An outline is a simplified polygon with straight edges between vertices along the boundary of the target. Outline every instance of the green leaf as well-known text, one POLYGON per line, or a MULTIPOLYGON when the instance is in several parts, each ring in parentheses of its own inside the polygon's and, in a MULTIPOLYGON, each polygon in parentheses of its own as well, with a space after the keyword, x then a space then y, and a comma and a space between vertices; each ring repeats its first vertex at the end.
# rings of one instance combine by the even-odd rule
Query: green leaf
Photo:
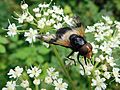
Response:
POLYGON ((0 43, 3 44, 7 44, 8 42, 8 40, 4 37, 0 36, 0 43))
POLYGON ((36 59, 39 63, 43 63, 44 61, 44 60, 43 56, 39 55, 38 56, 37 54, 36 59))
POLYGON ((25 58, 34 56, 35 52, 35 48, 31 47, 26 47, 18 49, 16 53, 15 53, 17 58, 22 59, 27 59, 25 58))
POLYGON ((72 11, 69 5, 65 5, 64 10, 65 13, 72 13, 72 11))
POLYGON ((13 37, 10 37, 11 41, 16 42, 18 42, 18 36, 17 35, 13 37))
POLYGON ((50 49, 49 49, 44 46, 41 46, 37 48, 38 52, 43 55, 45 55, 49 53, 50 51, 50 49))
POLYGON ((0 69, 2 70, 6 69, 7 65, 3 63, 0 63, 0 69))
POLYGON ((9 44, 9 49, 15 49, 17 47, 16 43, 13 43, 9 44))
POLYGON ((5 53, 6 51, 5 47, 2 45, 0 45, 0 53, 5 53))

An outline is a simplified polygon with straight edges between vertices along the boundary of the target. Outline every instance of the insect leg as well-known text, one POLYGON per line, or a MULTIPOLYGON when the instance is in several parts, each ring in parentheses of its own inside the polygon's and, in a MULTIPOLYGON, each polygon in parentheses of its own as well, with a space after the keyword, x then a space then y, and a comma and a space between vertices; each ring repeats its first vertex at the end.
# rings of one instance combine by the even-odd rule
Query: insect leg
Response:
POLYGON ((91 58, 90 60, 91 64, 94 65, 94 61, 93 63, 91 58))
POLYGON ((87 65, 86 57, 84 57, 85 64, 87 65))
POLYGON ((73 51, 66 57, 68 58, 75 52, 73 51))
POLYGON ((75 52, 73 51, 66 57, 69 59, 74 61, 74 62, 76 66, 76 63, 74 59, 70 58, 70 56, 75 52))
POLYGON ((83 65, 80 61, 79 58, 80 54, 78 52, 77 59, 79 63, 82 67, 84 71, 84 75, 85 73, 85 69, 83 65))

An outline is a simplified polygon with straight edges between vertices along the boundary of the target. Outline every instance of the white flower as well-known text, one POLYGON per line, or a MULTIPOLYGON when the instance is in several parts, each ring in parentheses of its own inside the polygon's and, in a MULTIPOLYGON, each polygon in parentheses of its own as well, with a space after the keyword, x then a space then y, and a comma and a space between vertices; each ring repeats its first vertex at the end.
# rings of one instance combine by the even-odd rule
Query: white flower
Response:
POLYGON ((15 78, 20 77, 23 71, 23 68, 20 68, 19 66, 15 67, 14 71, 13 68, 12 70, 11 68, 8 74, 9 75, 11 76, 8 78, 13 78, 11 77, 15 78))
POLYGON ((39 8, 35 8, 34 7, 33 12, 38 13, 40 9, 39 8))
POLYGON ((63 15, 63 9, 61 7, 61 9, 58 7, 54 5, 55 6, 51 6, 53 7, 53 11, 57 14, 63 15))
POLYGON ((116 25, 117 30, 118 29, 119 32, 120 30, 120 22, 116 21, 114 22, 116 25))
POLYGON ((41 18, 38 22, 38 28, 39 28, 43 29, 45 26, 46 18, 41 18))
POLYGON ((41 21, 38 21, 38 28, 44 29, 43 28, 45 27, 45 23, 41 21))
POLYGON ((35 66, 33 67, 30 68, 32 69, 28 69, 27 72, 31 78, 36 77, 38 77, 41 72, 41 69, 40 69, 35 66))
POLYGON ((19 18, 18 19, 18 23, 23 23, 24 21, 25 20, 21 17, 19 18))
POLYGON ((101 27, 105 24, 102 22, 98 22, 100 23, 96 23, 95 22, 94 27, 101 27))
POLYGON ((58 21, 62 21, 62 17, 61 16, 57 16, 56 18, 58 21))
POLYGON ((105 57, 101 54, 99 57, 102 61, 105 60, 105 57))
POLYGON ((50 14, 48 12, 44 12, 44 16, 48 16, 50 14))
POLYGON ((95 60, 97 62, 101 62, 100 58, 96 57, 95 60))
POLYGON ((102 68, 102 70, 107 71, 107 66, 105 64, 101 66, 102 68))
POLYGON ((20 15, 18 19, 18 23, 23 23, 27 17, 28 15, 29 14, 25 12, 26 13, 22 13, 24 14, 20 15))
POLYGON ((16 82, 14 81, 8 81, 6 85, 7 86, 1 89, 3 90, 15 90, 16 84, 16 82))
POLYGON ((21 7, 23 10, 27 9, 28 8, 28 4, 24 3, 26 4, 22 4, 21 7))
POLYGON ((100 71, 98 70, 96 70, 94 71, 96 76, 99 75, 100 75, 100 71))
POLYGON ((43 22, 46 22, 46 18, 41 18, 42 23, 43 22))
POLYGON ((26 16, 26 21, 29 22, 33 21, 34 17, 31 15, 27 17, 26 16))
POLYGON ((72 17, 71 19, 68 15, 63 18, 63 19, 69 26, 73 26, 72 21, 72 17))
POLYGON ((114 63, 113 58, 113 57, 106 55, 105 57, 107 61, 110 65, 111 67, 112 65, 112 67, 116 65, 116 63, 114 63))
POLYGON ((33 30, 31 27, 29 30, 29 32, 25 32, 24 36, 27 37, 26 40, 27 41, 30 43, 35 42, 36 41, 36 37, 38 33, 37 30, 33 30))
POLYGON ((80 64, 80 68, 81 70, 80 71, 81 75, 87 74, 85 75, 91 75, 91 72, 93 68, 93 66, 94 65, 90 64, 85 65, 84 63, 85 73, 84 72, 83 68, 80 64))
POLYGON ((35 16, 37 17, 41 17, 41 14, 40 13, 36 13, 35 16))
POLYGON ((30 87, 29 86, 29 82, 27 80, 23 80, 21 84, 20 85, 24 88, 30 87))
POLYGON ((120 77, 119 70, 120 72, 120 69, 118 68, 113 68, 113 73, 114 77, 120 77))
POLYGON ((47 26, 50 26, 51 25, 51 21, 49 20, 47 20, 46 23, 47 26))
POLYGON ((113 70, 113 74, 115 78, 116 82, 120 83, 120 74, 119 73, 120 69, 118 68, 113 68, 112 72, 113 70))
POLYGON ((57 15, 54 13, 52 13, 52 17, 55 18, 57 18, 57 15))
POLYGON ((102 16, 102 17, 108 24, 112 24, 114 22, 109 18, 111 17, 106 16, 102 16))
POLYGON ((40 90, 47 90, 45 89, 41 88, 43 89, 40 90))
POLYGON ((120 78, 116 77, 115 80, 116 82, 120 83, 120 78))
POLYGON ((112 54, 112 49, 111 49, 109 44, 106 42, 104 42, 100 47, 101 50, 107 54, 110 55, 112 54))
POLYGON ((50 84, 53 82, 52 78, 48 76, 46 77, 45 78, 45 83, 50 84))
POLYGON ((62 26, 62 24, 60 23, 56 23, 58 24, 54 24, 54 28, 56 29, 60 29, 62 26))
MULTIPOLYGON (((113 38, 112 37, 110 42, 109 40, 110 47, 113 48, 119 47, 120 43, 120 39, 119 41, 120 37, 120 35, 117 36, 113 38)), ((119 34, 119 33, 118 32, 118 34, 119 34)))
POLYGON ((55 20, 54 19, 50 19, 51 24, 54 24, 55 22, 55 20))
POLYGON ((42 4, 37 5, 41 8, 45 8, 49 7, 49 4, 44 4, 46 3, 42 4))
POLYGON ((39 85, 40 83, 40 79, 36 79, 33 81, 34 85, 39 85))
POLYGON ((94 32, 95 31, 95 27, 93 26, 87 26, 86 30, 85 31, 86 33, 90 32, 94 32))
POLYGON ((107 31, 103 33, 104 36, 108 36, 112 35, 113 31, 112 29, 108 29, 107 31))
POLYGON ((103 82, 107 79, 103 78, 100 78, 100 76, 97 76, 96 79, 92 79, 92 84, 90 85, 95 86, 96 86, 95 89, 96 90, 103 90, 101 89, 105 90, 106 88, 106 84, 103 82))
POLYGON ((110 77, 110 73, 108 72, 104 72, 104 74, 103 74, 106 79, 109 79, 110 77))
POLYGON ((51 13, 52 15, 53 11, 52 9, 48 9, 47 11, 50 15, 51 13))
POLYGON ((8 33, 7 31, 8 36, 15 36, 17 33, 17 28, 15 24, 16 23, 13 23, 9 25, 8 28, 8 33))
POLYGON ((42 44, 48 48, 49 48, 50 45, 47 43, 43 42, 42 44))
POLYGON ((55 90, 67 90, 68 84, 64 82, 63 84, 62 80, 64 79, 61 78, 56 81, 54 81, 55 90))
POLYGON ((100 55, 98 56, 100 57, 96 57, 95 60, 96 62, 100 62, 106 59, 105 58, 102 54, 100 55))
POLYGON ((47 71, 48 76, 49 76, 53 79, 57 79, 58 75, 59 77, 59 72, 55 72, 55 68, 51 67, 52 68, 48 68, 47 71))
POLYGON ((99 33, 100 34, 95 33, 95 40, 99 42, 99 41, 104 40, 104 36, 103 35, 99 33))
POLYGON ((26 90, 33 90, 30 88, 26 88, 26 90))
POLYGON ((68 65, 74 65, 76 63, 72 60, 69 60, 69 59, 65 61, 65 64, 68 65))
POLYGON ((95 43, 91 43, 92 47, 93 47, 92 51, 94 52, 92 53, 97 53, 98 51, 99 46, 94 44, 95 43))

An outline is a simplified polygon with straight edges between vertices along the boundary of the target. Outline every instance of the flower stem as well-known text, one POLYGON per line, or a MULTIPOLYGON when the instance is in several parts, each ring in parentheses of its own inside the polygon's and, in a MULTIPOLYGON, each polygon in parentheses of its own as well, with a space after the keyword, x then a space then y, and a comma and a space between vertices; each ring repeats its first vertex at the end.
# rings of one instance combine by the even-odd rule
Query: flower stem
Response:
POLYGON ((68 79, 70 84, 71 84, 72 88, 72 90, 76 90, 74 83, 73 83, 68 71, 67 70, 65 67, 65 66, 58 52, 56 47, 54 46, 52 46, 54 52, 56 56, 56 58, 57 58, 60 65, 63 70, 64 73, 68 79))
POLYGON ((17 30, 18 33, 26 32, 30 30, 17 30))
POLYGON ((38 85, 35 85, 35 90, 39 90, 39 89, 38 85))
POLYGON ((92 90, 92 85, 91 87, 92 80, 93 79, 89 78, 89 90, 92 90))

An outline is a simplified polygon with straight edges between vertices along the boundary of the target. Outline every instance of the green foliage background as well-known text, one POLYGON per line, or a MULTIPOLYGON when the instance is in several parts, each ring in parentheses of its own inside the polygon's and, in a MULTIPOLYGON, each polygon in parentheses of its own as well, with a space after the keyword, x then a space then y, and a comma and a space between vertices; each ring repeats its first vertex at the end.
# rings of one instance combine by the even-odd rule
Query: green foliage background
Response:
MULTIPOLYGON (((60 76, 66 79, 66 83, 67 81, 67 77, 63 74, 62 69, 59 64, 56 57, 55 56, 53 51, 53 47, 48 49, 42 45, 41 44, 40 42, 37 42, 32 45, 30 45, 26 42, 25 42, 23 37, 21 36, 16 36, 15 38, 5 37, 6 34, 5 30, 1 29, 4 27, 5 29, 8 25, 8 20, 9 18, 11 22, 16 21, 10 17, 13 16, 14 16, 14 11, 19 12, 17 13, 21 12, 20 7, 21 0, 0 0, 0 89, 2 88, 9 79, 7 75, 8 70, 15 67, 16 66, 20 66, 22 67, 34 65, 39 65, 43 68, 41 69, 45 69, 49 66, 52 66, 56 68, 63 76, 60 76)), ((76 14, 74 15, 79 15, 84 26, 91 25, 96 22, 100 20, 101 16, 102 15, 106 15, 110 16, 114 19, 120 20, 120 0, 53 0, 56 4, 61 6, 64 10, 66 14, 70 14, 71 15, 76 14)), ((80 77, 79 70, 77 70, 75 66, 72 67, 67 67, 67 70, 68 68, 70 73, 69 73, 72 78, 73 81, 76 85, 77 90, 89 90, 88 85, 88 83, 86 83, 86 78, 81 76, 80 77)), ((41 2, 50 2, 50 0, 26 0, 26 2, 30 7, 31 10, 37 5, 41 2)), ((56 46, 60 55, 62 58, 62 59, 66 56, 67 56, 70 51, 70 50, 63 47, 57 46, 56 46)), ((118 90, 120 87, 119 85, 117 86, 114 84, 112 84, 108 90, 118 90)), ((120 64, 120 49, 119 51, 118 49, 114 55, 119 58, 119 60, 116 62, 120 64)), ((51 90, 53 89, 49 89, 47 90, 51 90)))

